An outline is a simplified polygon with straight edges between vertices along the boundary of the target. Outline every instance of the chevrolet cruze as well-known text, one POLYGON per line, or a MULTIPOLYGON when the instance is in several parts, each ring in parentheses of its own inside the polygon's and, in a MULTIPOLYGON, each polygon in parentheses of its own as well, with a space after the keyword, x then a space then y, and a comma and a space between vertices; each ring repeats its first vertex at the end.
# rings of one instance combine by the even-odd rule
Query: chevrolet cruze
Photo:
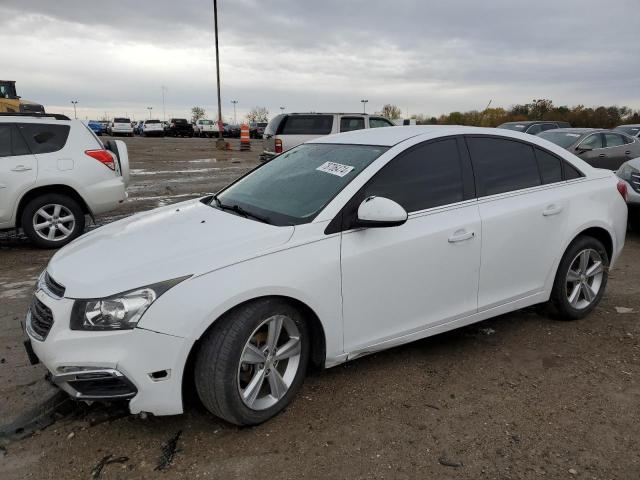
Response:
POLYGON ((84 235, 56 253, 41 276, 25 320, 27 348, 33 361, 42 360, 57 385, 79 400, 127 400, 131 413, 178 414, 183 412, 183 384, 193 378, 200 399, 212 413, 237 425, 254 425, 273 417, 294 398, 310 365, 326 367, 535 304, 546 303, 559 319, 581 319, 597 306, 604 293, 608 275, 623 246, 627 224, 626 187, 610 171, 593 168, 566 150, 541 138, 507 130, 441 126, 374 128, 319 138, 281 154, 214 195, 137 214, 84 235))

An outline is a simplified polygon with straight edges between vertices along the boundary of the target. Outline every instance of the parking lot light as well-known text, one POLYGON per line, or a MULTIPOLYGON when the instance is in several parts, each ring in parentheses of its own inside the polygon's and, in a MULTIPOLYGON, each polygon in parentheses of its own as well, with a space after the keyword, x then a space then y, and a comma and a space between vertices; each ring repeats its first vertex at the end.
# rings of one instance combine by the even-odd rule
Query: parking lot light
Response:
POLYGON ((149 112, 149 119, 151 119, 151 112, 153 107, 149 107, 151 106, 147 107, 147 108, 149 112))
POLYGON ((77 117, 76 106, 78 102, 77 100, 74 100, 70 102, 73 104, 74 112, 74 118, 77 119, 77 117))
POLYGON ((363 105, 363 113, 366 114, 366 103, 368 103, 368 99, 362 99, 361 102, 363 105))
POLYGON ((237 124, 236 113, 236 106, 238 102, 237 100, 231 100, 232 105, 233 103, 234 111, 234 125, 237 124))

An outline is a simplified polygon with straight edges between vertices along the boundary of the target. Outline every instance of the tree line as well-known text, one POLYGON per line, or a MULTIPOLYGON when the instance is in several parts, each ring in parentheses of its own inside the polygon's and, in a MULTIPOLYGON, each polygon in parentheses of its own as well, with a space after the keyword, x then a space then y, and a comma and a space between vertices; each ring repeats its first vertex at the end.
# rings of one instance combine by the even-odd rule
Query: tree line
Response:
MULTIPOLYGON (((494 127, 506 122, 533 120, 552 120, 569 122, 573 127, 600 128, 612 128, 621 124, 640 123, 640 111, 632 109, 626 106, 607 106, 587 107, 583 105, 569 106, 555 106, 550 99, 534 99, 531 103, 514 105, 507 109, 500 107, 488 108, 483 111, 473 110, 462 112, 456 111, 436 117, 431 117, 419 114, 412 116, 418 124, 464 125, 471 126, 494 127)), ((387 107, 386 111, 394 110, 387 107)))

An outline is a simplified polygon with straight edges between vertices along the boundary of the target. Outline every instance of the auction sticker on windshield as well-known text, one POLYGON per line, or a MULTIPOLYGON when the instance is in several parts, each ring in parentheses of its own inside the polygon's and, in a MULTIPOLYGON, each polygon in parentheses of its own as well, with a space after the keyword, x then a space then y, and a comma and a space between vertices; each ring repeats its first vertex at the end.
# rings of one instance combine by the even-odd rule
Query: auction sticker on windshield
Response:
POLYGON ((341 177, 344 177, 354 169, 354 167, 333 162, 328 161, 316 168, 316 170, 320 171, 341 177))

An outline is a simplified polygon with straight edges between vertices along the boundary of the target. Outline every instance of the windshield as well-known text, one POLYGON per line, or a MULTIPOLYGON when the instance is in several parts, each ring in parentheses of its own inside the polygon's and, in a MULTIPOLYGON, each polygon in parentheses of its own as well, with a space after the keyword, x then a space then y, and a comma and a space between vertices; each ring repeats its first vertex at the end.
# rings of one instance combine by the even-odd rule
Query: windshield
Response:
POLYGON ((507 129, 512 130, 519 131, 523 131, 526 129, 527 125, 520 123, 504 123, 506 124, 499 125, 497 128, 507 129))
MULTIPOLYGON (((275 158, 249 174, 217 195, 218 200, 227 208, 237 206, 252 214, 267 218, 269 223, 280 226, 308 223, 353 179, 366 167, 389 148, 378 146, 335 144, 305 144, 294 148, 275 158)), ((217 203, 211 202, 212 207, 217 203)))
POLYGON ((582 135, 577 133, 567 132, 549 131, 538 134, 538 136, 558 145, 564 148, 566 148, 575 143, 582 135))

